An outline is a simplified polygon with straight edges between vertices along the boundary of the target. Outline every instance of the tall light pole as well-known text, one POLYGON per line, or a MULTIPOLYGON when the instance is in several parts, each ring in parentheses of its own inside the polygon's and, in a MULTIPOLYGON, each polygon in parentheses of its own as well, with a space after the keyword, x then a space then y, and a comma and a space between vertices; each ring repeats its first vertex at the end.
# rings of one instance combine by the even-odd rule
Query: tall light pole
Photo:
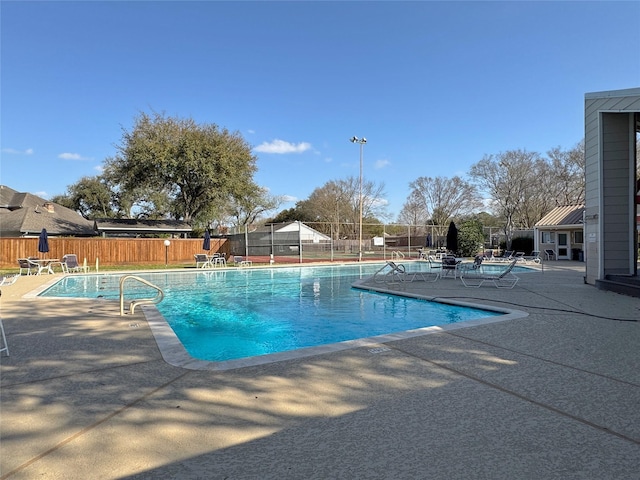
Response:
POLYGON ((362 260, 362 231, 363 209, 363 148, 367 141, 365 137, 360 139, 355 136, 349 140, 353 143, 358 143, 360 146, 360 164, 359 187, 359 262, 363 261, 362 260))

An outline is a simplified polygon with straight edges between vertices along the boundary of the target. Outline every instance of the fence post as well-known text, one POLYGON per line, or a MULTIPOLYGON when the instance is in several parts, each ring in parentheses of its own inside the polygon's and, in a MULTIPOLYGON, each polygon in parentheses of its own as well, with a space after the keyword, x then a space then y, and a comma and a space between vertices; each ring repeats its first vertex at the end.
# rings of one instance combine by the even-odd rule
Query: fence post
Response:
POLYGON ((386 262, 386 224, 383 224, 383 258, 386 262))
POLYGON ((301 228, 301 222, 299 221, 297 221, 298 225, 298 232, 299 252, 299 263, 303 264, 303 253, 302 249, 301 228))
POLYGON ((330 261, 333 262, 334 258, 334 244, 333 227, 333 223, 331 223, 330 226, 331 237, 330 242, 331 242, 330 251, 330 261))
POLYGON ((249 256, 249 252, 248 233, 248 225, 245 224, 245 258, 249 256))

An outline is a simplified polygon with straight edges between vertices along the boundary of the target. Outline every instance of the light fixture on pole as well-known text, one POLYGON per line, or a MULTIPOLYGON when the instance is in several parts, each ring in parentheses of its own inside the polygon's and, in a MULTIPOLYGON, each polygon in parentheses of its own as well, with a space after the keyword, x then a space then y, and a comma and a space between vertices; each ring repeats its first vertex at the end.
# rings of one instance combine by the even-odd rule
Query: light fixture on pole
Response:
POLYGON ((362 262, 362 231, 363 209, 363 147, 367 142, 366 138, 359 138, 355 136, 349 140, 353 143, 358 143, 360 146, 360 165, 359 188, 359 261, 362 262))
POLYGON ((168 265, 168 250, 171 243, 169 240, 165 240, 164 242, 165 250, 165 267, 169 266, 168 265))

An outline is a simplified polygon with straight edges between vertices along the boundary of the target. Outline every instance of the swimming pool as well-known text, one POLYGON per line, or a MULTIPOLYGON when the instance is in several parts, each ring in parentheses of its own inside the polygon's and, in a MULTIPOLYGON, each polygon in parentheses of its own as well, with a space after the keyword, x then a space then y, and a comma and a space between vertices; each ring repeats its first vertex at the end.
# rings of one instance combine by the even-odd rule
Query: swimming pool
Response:
MULTIPOLYGON (((380 268, 380 264, 362 265, 316 266, 147 273, 138 275, 163 289, 166 297, 157 308, 189 354, 196 359, 216 362, 264 355, 380 335, 496 316, 502 313, 356 289, 351 287, 355 281, 371 275, 380 268)), ((73 275, 65 277, 40 295, 48 297, 70 297, 119 299, 119 275, 73 275)), ((132 281, 126 289, 128 300, 156 295, 150 288, 132 281)))

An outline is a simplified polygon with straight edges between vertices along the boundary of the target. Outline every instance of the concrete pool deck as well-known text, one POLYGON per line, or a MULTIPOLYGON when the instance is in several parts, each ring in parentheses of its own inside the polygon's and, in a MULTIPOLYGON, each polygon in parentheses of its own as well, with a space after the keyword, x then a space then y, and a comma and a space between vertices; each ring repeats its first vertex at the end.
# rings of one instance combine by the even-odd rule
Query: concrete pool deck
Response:
POLYGON ((14 286, 2 287, 1 312, 12 356, 0 358, 0 479, 167 479, 502 479, 638 479, 640 451, 640 299, 599 290, 583 283, 584 263, 546 262, 544 272, 524 273, 515 289, 466 288, 456 279, 400 284, 400 290, 524 311, 529 316, 279 362, 224 371, 188 370, 165 363, 143 313, 121 317, 115 302, 28 298, 23 296, 53 279, 49 277, 21 277, 14 286))

